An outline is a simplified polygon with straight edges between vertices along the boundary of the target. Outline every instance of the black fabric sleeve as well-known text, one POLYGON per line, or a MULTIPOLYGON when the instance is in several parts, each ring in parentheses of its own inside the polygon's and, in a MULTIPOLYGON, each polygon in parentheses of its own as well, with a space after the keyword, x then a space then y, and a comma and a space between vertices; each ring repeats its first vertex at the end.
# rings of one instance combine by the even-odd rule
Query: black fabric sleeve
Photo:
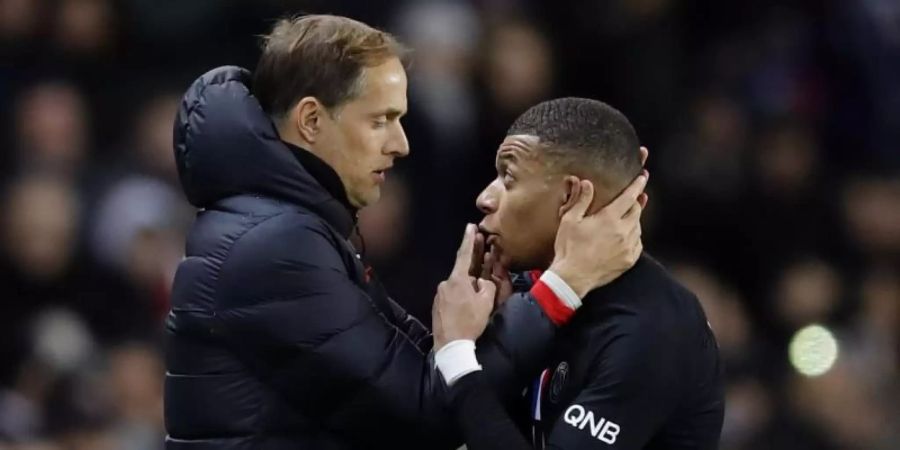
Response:
POLYGON ((459 427, 468 450, 533 450, 531 443, 526 439, 510 417, 492 388, 488 384, 483 372, 473 372, 460 378, 451 388, 452 404, 455 419, 459 427))
POLYGON ((410 314, 405 310, 391 298, 387 298, 398 327, 420 350, 426 353, 430 350, 433 344, 431 332, 428 328, 423 325, 420 320, 410 314))
POLYGON ((488 327, 476 343, 476 358, 484 368, 486 380, 504 404, 511 402, 519 395, 524 387, 539 373, 546 358, 549 354, 557 328, 544 313, 534 297, 529 292, 520 292, 512 295, 498 310, 492 317, 488 327))

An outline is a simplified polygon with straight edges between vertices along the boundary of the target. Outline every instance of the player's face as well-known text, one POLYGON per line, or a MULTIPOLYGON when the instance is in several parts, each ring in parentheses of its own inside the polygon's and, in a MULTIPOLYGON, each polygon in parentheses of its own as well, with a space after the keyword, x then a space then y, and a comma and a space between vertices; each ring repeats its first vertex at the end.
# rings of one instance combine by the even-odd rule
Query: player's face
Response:
POLYGON ((393 165, 394 158, 408 156, 409 146, 400 119, 407 112, 407 77, 400 60, 394 57, 381 65, 365 69, 363 73, 363 90, 358 97, 342 105, 333 117, 327 114, 323 115, 317 145, 322 149, 321 156, 338 173, 347 192, 350 203, 354 206, 360 208, 376 202, 380 196, 380 187, 384 183, 387 170, 393 165))
POLYGON ((485 216, 480 225, 481 230, 487 234, 487 243, 500 250, 501 263, 514 270, 545 269, 552 261, 555 236, 560 222, 559 213, 564 195, 562 176, 554 173, 546 167, 537 136, 513 135, 506 138, 497 151, 496 164, 498 176, 478 196, 476 203, 485 216))

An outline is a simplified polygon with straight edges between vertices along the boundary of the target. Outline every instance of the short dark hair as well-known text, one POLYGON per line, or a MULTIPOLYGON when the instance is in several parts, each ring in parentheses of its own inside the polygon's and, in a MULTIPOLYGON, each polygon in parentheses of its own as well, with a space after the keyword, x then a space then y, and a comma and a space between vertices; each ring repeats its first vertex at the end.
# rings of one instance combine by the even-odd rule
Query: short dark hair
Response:
POLYGON ((263 49, 254 74, 252 90, 266 112, 276 118, 282 117, 304 96, 313 96, 329 108, 339 106, 360 94, 363 68, 380 65, 393 56, 405 61, 408 51, 392 34, 378 30, 358 21, 344 17, 329 15, 306 15, 278 21, 268 35, 263 36, 263 49))
POLYGON ((515 120, 506 135, 530 135, 539 137, 541 149, 549 156, 548 163, 559 169, 578 175, 587 176, 604 184, 606 188, 617 192, 629 184, 641 172, 640 143, 634 128, 624 114, 607 104, 600 101, 586 98, 567 97, 542 102, 530 108, 515 120))

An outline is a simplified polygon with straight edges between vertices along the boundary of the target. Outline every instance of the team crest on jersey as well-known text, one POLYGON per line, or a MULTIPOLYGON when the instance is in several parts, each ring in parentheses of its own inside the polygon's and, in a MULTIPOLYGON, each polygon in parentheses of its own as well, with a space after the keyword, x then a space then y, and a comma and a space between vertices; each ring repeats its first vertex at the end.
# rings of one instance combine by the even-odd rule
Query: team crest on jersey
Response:
POLYGON ((550 382, 548 396, 548 400, 553 403, 557 403, 559 400, 565 384, 569 370, 568 362, 562 361, 557 367, 550 382))

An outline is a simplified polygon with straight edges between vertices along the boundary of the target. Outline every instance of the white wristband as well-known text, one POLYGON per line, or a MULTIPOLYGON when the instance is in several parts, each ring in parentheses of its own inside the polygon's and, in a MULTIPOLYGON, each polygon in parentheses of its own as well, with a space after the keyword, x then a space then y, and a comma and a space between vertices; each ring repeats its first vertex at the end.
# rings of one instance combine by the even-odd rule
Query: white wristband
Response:
POLYGON ((581 299, 577 294, 563 279, 553 272, 547 269, 540 278, 564 304, 573 310, 576 310, 581 307, 582 303, 581 299))
POLYGON ((482 370, 482 366, 478 362, 475 353, 475 343, 471 340, 455 340, 448 343, 436 352, 434 356, 435 364, 442 375, 447 385, 451 386, 456 380, 469 373, 482 370))

